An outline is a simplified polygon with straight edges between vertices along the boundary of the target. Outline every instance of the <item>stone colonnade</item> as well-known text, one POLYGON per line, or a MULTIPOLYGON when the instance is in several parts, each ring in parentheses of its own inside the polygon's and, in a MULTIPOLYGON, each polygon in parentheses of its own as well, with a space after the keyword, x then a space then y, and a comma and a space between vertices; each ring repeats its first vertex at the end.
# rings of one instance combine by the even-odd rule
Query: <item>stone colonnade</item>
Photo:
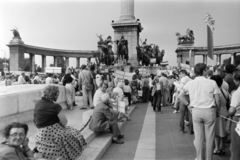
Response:
MULTIPOLYGON (((203 63, 207 64, 208 51, 207 47, 195 47, 189 46, 191 47, 181 46, 180 48, 179 46, 175 52, 177 53, 177 57, 178 67, 182 66, 179 64, 185 64, 187 60, 188 61, 191 68, 194 67, 195 63, 195 56, 203 56, 203 63)), ((230 54, 231 56, 231 64, 234 64, 235 66, 235 58, 237 53, 240 53, 240 44, 235 44, 233 45, 219 46, 215 46, 214 49, 214 57, 216 61, 216 65, 221 65, 222 57, 223 54, 230 54)))

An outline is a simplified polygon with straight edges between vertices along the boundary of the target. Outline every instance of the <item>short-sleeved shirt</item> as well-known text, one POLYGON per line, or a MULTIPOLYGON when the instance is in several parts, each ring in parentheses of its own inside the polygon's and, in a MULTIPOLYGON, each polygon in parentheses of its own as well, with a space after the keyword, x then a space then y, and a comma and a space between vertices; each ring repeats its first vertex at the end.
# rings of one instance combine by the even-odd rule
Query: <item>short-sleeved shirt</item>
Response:
POLYGON ((102 91, 100 87, 99 90, 98 88, 94 95, 93 100, 93 106, 95 106, 96 108, 97 104, 98 104, 102 102, 101 96, 105 93, 103 92, 102 91))
POLYGON ((214 106, 215 106, 215 102, 214 95, 216 94, 220 94, 220 91, 215 81, 208 79, 202 76, 198 76, 200 77, 197 77, 193 80, 189 82, 183 87, 183 91, 186 93, 189 93, 190 99, 190 105, 196 108, 210 108, 214 106))
POLYGON ((131 87, 128 85, 123 85, 123 89, 124 93, 131 93, 131 87))
POLYGON ((240 87, 238 87, 238 89, 234 92, 233 92, 231 100, 231 104, 230 105, 231 107, 235 107, 236 108, 240 106, 240 87))
POLYGON ((42 128, 53 125, 54 124, 60 122, 58 115, 62 109, 62 107, 58 104, 51 102, 48 100, 44 98, 43 98, 37 102, 35 106, 34 113, 34 122, 37 128, 42 128))
POLYGON ((79 73, 79 83, 83 85, 88 84, 86 83, 91 83, 93 78, 93 76, 91 72, 85 69, 83 70, 79 73))

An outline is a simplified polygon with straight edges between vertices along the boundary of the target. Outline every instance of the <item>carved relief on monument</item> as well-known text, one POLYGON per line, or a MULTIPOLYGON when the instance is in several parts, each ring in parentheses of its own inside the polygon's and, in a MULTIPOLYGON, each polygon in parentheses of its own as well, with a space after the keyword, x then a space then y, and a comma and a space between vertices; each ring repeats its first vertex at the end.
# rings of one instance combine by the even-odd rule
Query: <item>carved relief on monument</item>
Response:
POLYGON ((119 32, 130 31, 136 31, 139 29, 136 27, 119 27, 115 28, 115 31, 119 32))

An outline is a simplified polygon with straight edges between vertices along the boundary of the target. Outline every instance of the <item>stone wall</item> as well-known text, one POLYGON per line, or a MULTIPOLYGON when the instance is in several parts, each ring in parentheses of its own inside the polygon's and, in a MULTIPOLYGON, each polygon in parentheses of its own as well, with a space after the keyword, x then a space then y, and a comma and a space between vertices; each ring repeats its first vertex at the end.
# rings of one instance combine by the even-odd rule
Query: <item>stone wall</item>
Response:
MULTIPOLYGON (((0 121, 0 130, 1 130, 7 125, 13 122, 21 122, 23 123, 28 122, 33 120, 33 110, 35 106, 36 101, 40 99, 42 94, 41 92, 42 88, 46 85, 17 85, 15 86, 11 86, 1 87, 0 90, 0 121)), ((57 102, 61 105, 63 109, 66 109, 66 96, 65 87, 63 86, 59 86, 60 92, 57 102)))

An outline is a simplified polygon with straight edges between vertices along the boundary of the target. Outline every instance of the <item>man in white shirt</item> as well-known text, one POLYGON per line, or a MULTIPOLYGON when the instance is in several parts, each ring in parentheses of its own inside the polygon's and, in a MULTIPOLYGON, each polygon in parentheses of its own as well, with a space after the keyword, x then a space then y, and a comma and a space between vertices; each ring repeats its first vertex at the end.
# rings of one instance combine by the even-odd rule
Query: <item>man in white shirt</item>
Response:
POLYGON ((24 84, 26 84, 25 77, 25 73, 24 72, 22 73, 21 74, 18 78, 18 83, 19 85, 24 84))
POLYGON ((53 83, 53 80, 51 75, 49 74, 47 74, 47 77, 45 81, 45 84, 49 84, 48 85, 53 83))
POLYGON ((123 86, 122 82, 118 82, 117 87, 116 86, 113 90, 113 93, 117 93, 119 97, 123 98, 124 97, 123 86))
POLYGON ((197 77, 193 80, 189 82, 185 85, 180 93, 180 97, 183 103, 191 108, 192 114, 194 131, 195 135, 194 145, 196 149, 197 156, 196 160, 200 160, 204 159, 203 156, 207 160, 212 160, 213 154, 214 141, 215 133, 215 126, 216 116, 219 109, 220 103, 220 91, 215 81, 205 78, 203 75, 206 70, 207 65, 203 63, 199 63, 195 65, 194 70, 195 74, 197 77), (185 96, 185 95, 189 94, 190 100, 190 105, 185 96), (203 151, 203 146, 204 142, 207 145, 203 151), (204 155, 204 150, 206 151, 205 156, 204 155))

